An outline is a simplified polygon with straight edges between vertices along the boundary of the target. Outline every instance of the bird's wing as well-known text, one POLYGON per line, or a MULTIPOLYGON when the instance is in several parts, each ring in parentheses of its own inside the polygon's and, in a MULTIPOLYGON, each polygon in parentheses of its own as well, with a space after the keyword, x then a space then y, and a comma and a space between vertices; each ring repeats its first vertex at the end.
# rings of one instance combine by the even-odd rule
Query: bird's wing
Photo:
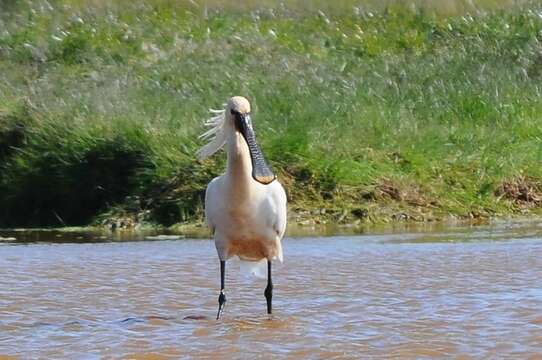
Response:
POLYGON ((217 204, 219 192, 218 190, 219 184, 219 177, 212 180, 208 185, 206 189, 205 198, 205 219, 206 223, 210 230, 213 235, 215 231, 215 223, 214 218, 215 212, 215 208, 214 208, 217 204))
POLYGON ((275 185, 272 191, 276 208, 276 217, 274 225, 274 228, 280 238, 282 238, 285 232, 287 220, 287 199, 285 191, 281 184, 277 181, 274 181, 275 185))

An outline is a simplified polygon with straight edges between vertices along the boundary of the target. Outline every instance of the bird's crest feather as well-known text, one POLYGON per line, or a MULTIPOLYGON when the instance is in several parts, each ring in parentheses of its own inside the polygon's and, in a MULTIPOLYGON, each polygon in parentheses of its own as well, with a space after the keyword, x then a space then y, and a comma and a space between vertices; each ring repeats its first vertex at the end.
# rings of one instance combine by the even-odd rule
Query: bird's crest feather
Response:
POLYGON ((223 147, 226 141, 225 116, 225 109, 219 110, 210 109, 209 111, 216 115, 205 121, 204 126, 211 128, 198 137, 201 139, 206 140, 211 139, 208 143, 202 147, 197 151, 197 156, 199 160, 203 160, 209 157, 223 147))

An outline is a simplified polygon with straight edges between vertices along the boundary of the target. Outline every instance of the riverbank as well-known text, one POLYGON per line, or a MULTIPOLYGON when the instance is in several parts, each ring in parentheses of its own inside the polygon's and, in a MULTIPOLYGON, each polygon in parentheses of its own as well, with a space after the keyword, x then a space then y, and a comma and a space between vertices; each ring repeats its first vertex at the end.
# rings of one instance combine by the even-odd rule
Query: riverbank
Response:
POLYGON ((444 8, 393 5, 354 7, 354 3, 331 9, 325 6, 304 9, 294 0, 285 6, 268 5, 241 12, 237 6, 178 5, 164 1, 126 3, 59 1, 52 5, 35 2, 2 3, 0 53, 0 227, 89 225, 128 227, 144 224, 166 226, 201 223, 204 189, 209 180, 224 170, 223 154, 201 164, 194 157, 208 108, 218 108, 232 94, 243 94, 253 102, 255 126, 262 149, 289 193, 291 223, 312 226, 335 224, 352 226, 408 222, 479 221, 506 216, 534 216, 542 212, 542 56, 542 6, 533 2, 513 5, 497 1, 475 8, 456 1, 444 8))
MULTIPOLYGON (((409 221, 372 224, 367 223, 361 224, 322 224, 302 225, 292 222, 288 224, 285 237, 290 238, 353 236, 365 235, 374 236, 382 236, 397 235, 399 240, 409 239, 413 236, 418 237, 420 242, 449 242, 451 238, 461 237, 464 241, 468 241, 472 234, 477 234, 478 239, 483 233, 488 241, 510 240, 507 234, 514 232, 516 240, 540 235, 542 231, 542 221, 540 217, 510 217, 506 218, 466 221, 415 222, 409 221), (440 234, 437 238, 433 234, 440 234)), ((198 223, 178 224, 167 228, 148 224, 140 224, 134 227, 113 229, 109 226, 96 225, 92 226, 45 228, 28 228, 0 229, 0 244, 21 243, 88 243, 173 240, 190 239, 208 239, 213 237, 205 225, 198 223)))

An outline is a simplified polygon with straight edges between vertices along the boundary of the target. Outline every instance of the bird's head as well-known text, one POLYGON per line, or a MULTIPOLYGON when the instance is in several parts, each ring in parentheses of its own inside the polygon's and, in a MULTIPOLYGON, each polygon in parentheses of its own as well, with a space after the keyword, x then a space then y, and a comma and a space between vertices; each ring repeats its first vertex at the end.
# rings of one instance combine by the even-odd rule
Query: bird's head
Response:
POLYGON ((226 120, 233 124, 236 131, 242 135, 248 146, 251 158, 252 166, 252 177, 258 182, 264 184, 268 184, 277 179, 275 175, 267 164, 261 151, 257 143, 254 131, 252 125, 251 115, 250 114, 251 110, 249 101, 245 98, 241 96, 236 96, 229 99, 225 111, 226 120))
POLYGON ((232 116, 237 113, 242 114, 250 114, 251 110, 250 104, 248 100, 244 97, 240 96, 234 96, 229 99, 227 103, 226 108, 227 116, 232 116))

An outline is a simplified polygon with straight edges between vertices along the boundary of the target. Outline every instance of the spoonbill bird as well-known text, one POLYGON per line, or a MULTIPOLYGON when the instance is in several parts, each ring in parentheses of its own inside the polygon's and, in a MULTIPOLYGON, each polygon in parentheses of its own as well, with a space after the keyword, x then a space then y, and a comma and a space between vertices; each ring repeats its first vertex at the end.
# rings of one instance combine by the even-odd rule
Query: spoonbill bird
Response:
POLYGON ((225 265, 227 260, 236 255, 242 260, 264 265, 267 261, 267 285, 264 293, 267 304, 267 313, 272 314, 272 304, 273 286, 271 272, 273 260, 282 261, 283 256, 281 242, 286 226, 286 195, 282 186, 276 179, 275 175, 267 164, 256 140, 250 116, 250 104, 245 97, 236 96, 229 99, 223 111, 210 110, 216 114, 204 124, 212 128, 199 137, 205 139, 211 138, 210 142, 201 148, 197 154, 200 160, 207 158, 223 147, 227 148, 227 165, 225 173, 215 178, 208 184, 205 197, 205 214, 207 224, 213 234, 220 263, 221 286, 218 302, 217 320, 219 319, 226 302, 225 289, 225 265))

